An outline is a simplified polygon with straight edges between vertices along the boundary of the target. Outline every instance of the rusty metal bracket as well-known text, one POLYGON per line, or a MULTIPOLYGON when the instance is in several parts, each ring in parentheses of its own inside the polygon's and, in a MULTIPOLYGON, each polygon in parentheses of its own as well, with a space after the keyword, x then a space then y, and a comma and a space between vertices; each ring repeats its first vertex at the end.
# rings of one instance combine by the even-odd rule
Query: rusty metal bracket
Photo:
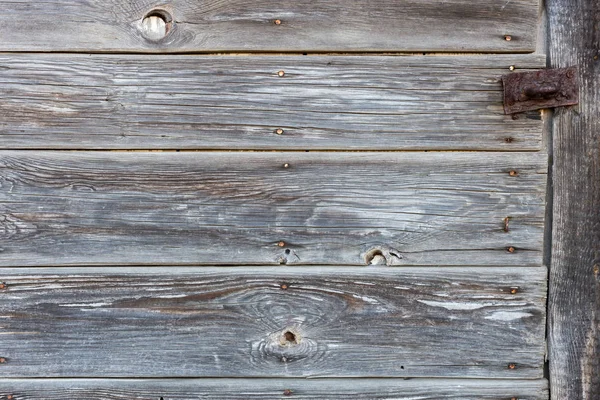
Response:
POLYGON ((541 70, 534 72, 513 73, 502 76, 502 80, 504 89, 504 110, 505 114, 510 114, 533 110, 578 104, 579 100, 578 73, 578 69, 575 65, 574 67, 541 70))

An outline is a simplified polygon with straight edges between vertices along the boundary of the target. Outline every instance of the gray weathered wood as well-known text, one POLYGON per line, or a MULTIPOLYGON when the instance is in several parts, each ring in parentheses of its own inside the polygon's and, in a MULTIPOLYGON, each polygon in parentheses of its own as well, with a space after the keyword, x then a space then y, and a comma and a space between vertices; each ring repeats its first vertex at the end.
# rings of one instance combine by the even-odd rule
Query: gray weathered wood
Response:
POLYGON ((587 400, 600 399, 600 64, 599 55, 600 37, 599 33, 600 3, 596 0, 548 0, 550 46, 549 51, 551 66, 556 67, 579 65, 580 81, 580 105, 575 107, 557 110, 554 119, 554 156, 553 177, 554 197, 552 255, 552 266, 550 275, 549 330, 549 345, 551 389, 552 399, 587 400))
POLYGON ((11 55, 0 55, 0 148, 113 149, 273 149, 395 150, 438 149, 523 151, 540 149, 542 125, 539 111, 523 114, 516 120, 503 114, 501 74, 509 73, 510 64, 520 70, 544 66, 545 59, 538 55, 488 56, 406 56, 402 57, 310 56, 269 56, 257 57, 221 56, 49 55, 11 55))
POLYGON ((3 266, 117 264, 365 264, 372 261, 396 265, 541 265, 542 259, 545 185, 548 159, 541 153, 443 153, 205 152, 35 152, 1 151, 0 156, 0 262, 3 266), (508 217, 509 231, 504 229, 508 217))
POLYGON ((115 380, 98 379, 92 380, 75 379, 29 380, 10 379, 0 381, 0 399, 12 395, 15 400, 63 400, 67 399, 88 400, 138 400, 229 399, 333 399, 345 400, 349 399, 440 400, 492 400, 518 398, 520 400, 548 400, 547 380, 496 380, 422 379, 401 380, 397 379, 316 379, 306 380, 238 379, 134 380, 125 379, 115 380))
POLYGON ((543 374, 545 325, 546 267, 503 267, 392 268, 384 266, 358 267, 286 267, 121 268, 0 269, 4 288, 0 292, 0 356, 6 359, 0 366, 3 377, 271 377, 328 376, 541 378, 543 374))
POLYGON ((539 0, 380 0, 375 2, 368 0, 337 1, 329 0, 256 0, 251 2, 214 0, 202 1, 172 0, 166 3, 144 0, 97 0, 87 1, 73 0, 34 2, 27 0, 5 2, 0 18, 0 51, 42 51, 165 52, 218 51, 458 51, 526 52, 535 50, 536 25, 539 8, 539 0), (162 10, 164 21, 171 24, 170 33, 161 40, 152 40, 144 36, 143 17, 157 9, 162 10), (505 39, 506 35, 512 36, 510 42, 505 39))

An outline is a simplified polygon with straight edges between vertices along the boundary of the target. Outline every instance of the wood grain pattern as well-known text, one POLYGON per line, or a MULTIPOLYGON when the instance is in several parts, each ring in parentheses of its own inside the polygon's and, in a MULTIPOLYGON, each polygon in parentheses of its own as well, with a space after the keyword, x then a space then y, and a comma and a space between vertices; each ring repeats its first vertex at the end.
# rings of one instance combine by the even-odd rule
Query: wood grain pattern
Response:
POLYGON ((0 55, 0 149, 269 149, 292 150, 318 149, 339 150, 491 150, 516 151, 540 149, 543 123, 539 111, 518 115, 515 119, 503 114, 501 75, 508 73, 509 64, 520 70, 543 67, 545 59, 540 55, 478 56, 465 57, 451 56, 360 57, 352 56, 280 56, 244 57, 236 56, 28 55, 0 55))
POLYGON ((19 400, 63 400, 67 399, 90 400, 134 400, 235 399, 322 399, 341 400, 354 399, 365 400, 369 399, 410 400, 487 400, 510 399, 516 397, 520 400, 548 400, 547 380, 507 380, 413 379, 409 380, 389 379, 320 379, 302 380, 244 379, 130 380, 125 379, 117 380, 48 379, 24 380, 0 380, 0 398, 4 399, 10 395, 19 400))
POLYGON ((0 274, 5 285, 0 294, 0 354, 6 361, 0 365, 3 377, 318 377, 448 377, 541 378, 544 358, 546 268, 445 267, 439 269, 377 266, 367 267, 287 267, 120 268, 1 269, 0 274))
POLYGON ((552 266, 550 277, 549 326, 549 345, 551 390, 553 399, 586 400, 600 399, 600 213, 600 98, 600 65, 598 50, 600 46, 600 34, 598 23, 600 19, 600 2, 592 0, 549 0, 548 7, 550 34, 550 62, 553 67, 579 66, 580 80, 580 106, 557 110, 553 121, 554 139, 553 159, 554 205, 553 215, 552 266))
POLYGON ((246 264, 365 264, 372 261, 398 265, 541 265, 547 156, 539 153, 338 153, 206 152, 32 152, 4 151, 0 153, 1 264, 5 266, 47 265, 246 264), (506 233, 505 218, 510 224, 506 233))
POLYGON ((0 17, 0 51, 37 51, 168 52, 221 51, 453 51, 531 52, 535 50, 536 25, 539 9, 539 0, 515 0, 509 1, 487 0, 382 0, 375 2, 367 0, 338 1, 326 0, 258 0, 251 2, 235 0, 211 0, 199 2, 183 0, 160 2, 153 0, 93 0, 84 2, 77 0, 48 1, 32 3, 28 0, 18 0, 5 3, 0 17), (143 17, 157 8, 170 15, 164 20, 172 24, 169 35, 160 40, 149 40, 143 33, 143 17), (511 35, 511 41, 505 40, 505 35, 511 35))

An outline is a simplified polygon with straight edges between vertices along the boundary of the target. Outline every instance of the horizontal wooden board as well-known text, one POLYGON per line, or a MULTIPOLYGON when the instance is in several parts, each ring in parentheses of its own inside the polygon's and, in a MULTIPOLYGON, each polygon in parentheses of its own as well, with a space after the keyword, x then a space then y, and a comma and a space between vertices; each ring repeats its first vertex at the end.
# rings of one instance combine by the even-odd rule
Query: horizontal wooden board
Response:
POLYGON ((301 380, 243 379, 131 380, 124 379, 120 380, 49 379, 27 380, 10 379, 0 381, 0 396, 12 396, 16 400, 63 400, 67 399, 90 400, 145 400, 224 399, 327 399, 345 400, 349 399, 442 400, 492 400, 518 398, 520 400, 548 400, 548 385, 546 380, 497 380, 419 379, 404 380, 394 379, 321 379, 301 380))
POLYGON ((288 152, 75 152, 45 151, 35 152, 1 151, 0 158, 0 263, 5 266, 47 265, 256 264, 364 264, 376 261, 390 265, 541 265, 542 252, 547 156, 539 153, 400 153, 288 152))
POLYGON ((546 290, 546 267, 497 267, 393 268, 382 266, 360 267, 285 267, 127 268, 0 269, 0 276, 5 286, 0 292, 0 356, 6 359, 0 366, 3 377, 308 377, 329 376, 539 378, 543 376, 546 290))
POLYGON ((501 78, 513 64, 519 70, 545 67, 545 57, 538 55, 484 56, 285 56, 242 57, 238 56, 42 55, 0 55, 0 149, 269 149, 292 150, 316 149, 339 150, 488 150, 517 151, 540 149, 543 122, 538 110, 513 117, 504 115, 501 78))
POLYGON ((143 0, 78 1, 72 0, 33 2, 27 0, 18 0, 5 3, 0 17, 0 51, 22 51, 183 52, 206 51, 452 51, 534 52, 539 8, 539 0, 498 1, 494 0, 384 0, 375 2, 367 0, 338 1, 326 0, 257 0, 250 2, 211 0, 200 2, 181 0, 162 2, 143 0), (144 16, 161 13, 163 29, 145 30, 144 16))

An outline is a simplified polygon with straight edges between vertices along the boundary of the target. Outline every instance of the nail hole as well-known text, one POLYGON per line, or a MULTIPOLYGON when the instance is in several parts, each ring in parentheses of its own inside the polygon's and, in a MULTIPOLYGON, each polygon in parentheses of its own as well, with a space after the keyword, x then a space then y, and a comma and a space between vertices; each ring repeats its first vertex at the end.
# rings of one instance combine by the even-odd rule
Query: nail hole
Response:
POLYGON ((512 137, 507 137, 506 139, 505 137, 505 142, 508 143, 512 143, 514 140, 514 138, 512 137))
POLYGON ((291 252, 291 250, 290 249, 286 249, 285 251, 286 252, 284 253, 289 255, 291 252))
POLYGON ((152 41, 159 41, 168 35, 172 28, 172 18, 170 14, 164 10, 152 10, 142 19, 142 30, 144 37, 152 41))
POLYGON ((404 368, 404 366, 399 367, 403 370, 404 368))

